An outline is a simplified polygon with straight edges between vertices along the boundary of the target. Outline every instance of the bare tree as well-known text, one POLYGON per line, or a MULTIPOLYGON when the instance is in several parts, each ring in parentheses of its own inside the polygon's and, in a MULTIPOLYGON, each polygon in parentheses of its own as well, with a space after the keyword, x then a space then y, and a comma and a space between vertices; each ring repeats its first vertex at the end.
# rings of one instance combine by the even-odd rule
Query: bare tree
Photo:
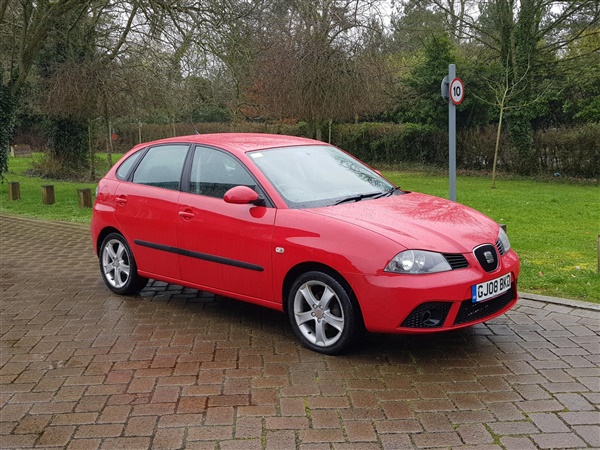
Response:
POLYGON ((317 2, 297 0, 292 2, 282 2, 279 9, 275 9, 262 36, 262 52, 254 88, 259 101, 264 107, 265 113, 280 118, 291 117, 305 120, 314 123, 317 139, 322 139, 321 132, 323 122, 329 119, 347 119, 372 110, 375 103, 381 100, 377 83, 380 78, 376 71, 382 68, 372 53, 362 50, 369 45, 365 31, 377 28, 373 15, 377 10, 376 3, 353 0, 324 0, 317 2))

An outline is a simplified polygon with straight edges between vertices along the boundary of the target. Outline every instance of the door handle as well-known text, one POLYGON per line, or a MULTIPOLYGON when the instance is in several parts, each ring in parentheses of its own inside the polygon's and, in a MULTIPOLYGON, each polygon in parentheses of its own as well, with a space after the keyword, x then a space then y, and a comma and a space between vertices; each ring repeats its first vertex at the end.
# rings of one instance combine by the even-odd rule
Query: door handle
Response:
POLYGON ((181 217, 186 220, 190 220, 195 216, 191 211, 187 210, 185 211, 179 211, 178 214, 181 217))
POLYGON ((115 202, 119 205, 123 206, 127 203, 127 199, 126 196, 125 196, 121 195, 123 196, 118 196, 115 198, 115 202))

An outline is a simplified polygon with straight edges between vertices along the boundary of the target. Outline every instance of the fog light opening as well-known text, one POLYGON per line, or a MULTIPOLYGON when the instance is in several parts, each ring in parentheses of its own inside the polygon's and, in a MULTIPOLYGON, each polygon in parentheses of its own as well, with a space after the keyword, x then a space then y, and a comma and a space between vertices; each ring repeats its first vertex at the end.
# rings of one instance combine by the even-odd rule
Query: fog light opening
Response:
POLYGON ((443 319, 444 314, 440 310, 435 308, 431 308, 422 314, 422 322, 425 327, 434 327, 438 326, 443 319))

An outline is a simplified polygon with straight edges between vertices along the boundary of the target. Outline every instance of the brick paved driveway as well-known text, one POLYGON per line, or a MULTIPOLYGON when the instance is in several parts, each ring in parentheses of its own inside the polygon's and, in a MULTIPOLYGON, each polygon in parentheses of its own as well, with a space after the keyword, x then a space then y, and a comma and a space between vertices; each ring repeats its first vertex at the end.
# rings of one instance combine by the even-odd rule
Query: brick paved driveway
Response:
POLYGON ((425 337, 368 335, 351 356, 327 357, 299 347, 284 314, 174 286, 155 283, 135 298, 112 295, 102 283, 87 229, 79 225, 59 224, 0 216, 1 294, 0 445, 6 448, 25 447, 110 448, 291 449, 500 448, 514 449, 600 447, 600 312, 523 300, 516 309, 494 321, 464 331, 425 337))

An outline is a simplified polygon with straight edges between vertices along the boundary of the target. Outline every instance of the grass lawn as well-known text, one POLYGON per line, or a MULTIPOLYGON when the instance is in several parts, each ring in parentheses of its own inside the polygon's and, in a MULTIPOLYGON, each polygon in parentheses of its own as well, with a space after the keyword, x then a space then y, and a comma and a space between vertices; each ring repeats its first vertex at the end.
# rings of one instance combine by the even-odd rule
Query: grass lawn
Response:
MULTIPOLYGON (((457 201, 483 212, 498 222, 506 224, 511 243, 521 258, 522 273, 519 282, 519 289, 526 292, 583 300, 600 303, 600 276, 597 272, 598 259, 598 235, 600 231, 600 187, 592 185, 577 185, 558 182, 546 182, 522 180, 498 180, 496 189, 490 189, 490 178, 478 176, 459 176, 457 180, 457 201)), ((78 208, 77 189, 88 187, 94 192, 96 184, 74 183, 28 177, 24 174, 31 166, 32 158, 10 158, 6 181, 20 181, 21 201, 9 201, 7 182, 0 184, 0 212, 54 220, 89 223, 92 209, 78 208), (41 205, 41 188, 42 184, 55 184, 55 205, 41 205)), ((417 172, 383 172, 392 181, 404 189, 448 197, 448 180, 446 176, 417 172)))
MULTIPOLYGON (((5 180, 0 186, 0 212, 21 215, 43 219, 85 223, 90 223, 91 209, 87 208, 79 208, 77 189, 91 188, 93 197, 95 195, 96 183, 90 183, 68 182, 27 176, 26 172, 31 169, 32 163, 41 159, 43 154, 34 153, 33 158, 9 158, 9 172, 5 176, 5 180), (41 185, 54 185, 55 195, 55 205, 42 205, 41 185), (19 181, 21 201, 8 201, 8 182, 19 181)), ((108 170, 105 154, 98 155, 97 173, 102 174, 108 170)), ((122 155, 113 155, 113 161, 117 161, 122 155)))

